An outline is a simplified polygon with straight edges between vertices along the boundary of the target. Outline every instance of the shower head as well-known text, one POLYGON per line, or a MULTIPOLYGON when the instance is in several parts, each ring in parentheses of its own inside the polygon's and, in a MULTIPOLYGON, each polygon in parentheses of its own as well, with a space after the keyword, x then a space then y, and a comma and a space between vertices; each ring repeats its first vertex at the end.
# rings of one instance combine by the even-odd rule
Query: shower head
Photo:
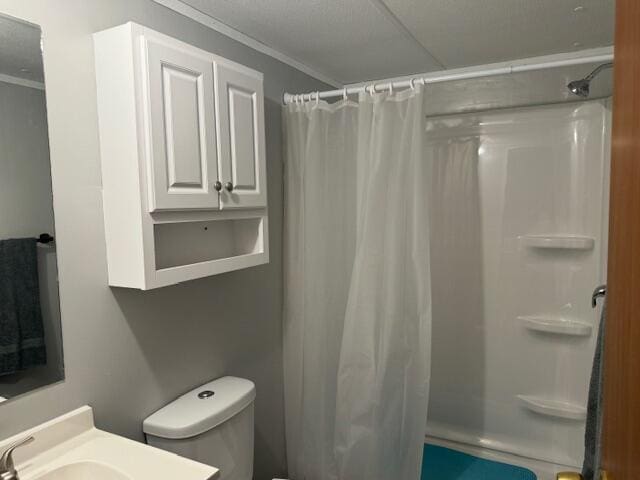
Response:
POLYGON ((569 83, 567 87, 572 93, 583 98, 588 98, 590 93, 590 82, 604 69, 613 67, 613 63, 606 63, 599 66, 583 79, 575 80, 569 83))

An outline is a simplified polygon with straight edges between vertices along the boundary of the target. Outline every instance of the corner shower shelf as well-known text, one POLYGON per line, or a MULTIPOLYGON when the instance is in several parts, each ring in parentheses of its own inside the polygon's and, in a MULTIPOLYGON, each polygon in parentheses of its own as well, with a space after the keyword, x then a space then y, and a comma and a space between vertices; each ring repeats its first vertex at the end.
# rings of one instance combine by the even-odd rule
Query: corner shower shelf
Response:
POLYGON ((595 243, 595 239, 591 237, 575 235, 524 235, 519 237, 522 244, 528 247, 546 249, 562 249, 585 250, 593 250, 595 243))
POLYGON ((586 419, 586 408, 582 406, 566 402, 551 400, 535 396, 521 395, 516 396, 522 403, 524 407, 536 413, 552 417, 578 421, 586 419))
POLYGON ((552 333, 564 335, 581 336, 589 336, 592 332, 592 327, 590 324, 564 318, 539 316, 519 316, 518 320, 522 321, 524 325, 527 329, 548 333, 552 333))

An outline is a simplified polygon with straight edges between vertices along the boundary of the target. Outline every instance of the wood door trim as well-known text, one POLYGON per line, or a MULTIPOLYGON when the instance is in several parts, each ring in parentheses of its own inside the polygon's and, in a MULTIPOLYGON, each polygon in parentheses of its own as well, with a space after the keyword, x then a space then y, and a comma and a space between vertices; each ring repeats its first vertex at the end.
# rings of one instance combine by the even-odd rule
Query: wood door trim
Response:
POLYGON ((608 270, 607 321, 605 343, 603 465, 615 480, 640 480, 640 2, 636 0, 617 0, 615 51, 612 151, 608 270))

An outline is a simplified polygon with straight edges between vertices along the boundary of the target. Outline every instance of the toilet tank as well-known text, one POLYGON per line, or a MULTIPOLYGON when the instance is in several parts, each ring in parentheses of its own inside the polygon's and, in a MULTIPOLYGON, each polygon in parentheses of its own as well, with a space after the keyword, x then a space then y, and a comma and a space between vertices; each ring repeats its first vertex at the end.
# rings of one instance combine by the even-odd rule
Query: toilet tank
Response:
POLYGON ((210 382, 183 395, 145 419, 143 423, 143 428, 148 444, 215 467, 220 470, 220 480, 251 480, 253 472, 254 432, 254 412, 255 386, 250 380, 227 376, 210 382))

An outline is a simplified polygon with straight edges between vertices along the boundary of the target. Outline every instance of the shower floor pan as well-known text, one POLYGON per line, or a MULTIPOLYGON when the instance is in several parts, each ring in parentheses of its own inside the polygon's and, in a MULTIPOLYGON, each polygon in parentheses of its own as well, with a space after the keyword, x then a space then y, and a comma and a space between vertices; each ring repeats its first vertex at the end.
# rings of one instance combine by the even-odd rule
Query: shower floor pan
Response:
MULTIPOLYGON (((506 464, 528 470, 534 473, 537 480, 556 480, 557 473, 564 471, 576 471, 574 467, 549 463, 493 450, 478 447, 428 436, 425 436, 425 444, 442 447, 471 455, 480 459, 506 464)), ((515 476, 512 480, 528 480, 533 477, 524 474, 519 477, 515 476)), ((459 480, 495 480, 491 478, 479 478, 463 477, 459 480)), ((432 479, 423 475, 422 480, 432 480, 432 479)), ((442 480, 433 478, 433 480, 442 480)))

